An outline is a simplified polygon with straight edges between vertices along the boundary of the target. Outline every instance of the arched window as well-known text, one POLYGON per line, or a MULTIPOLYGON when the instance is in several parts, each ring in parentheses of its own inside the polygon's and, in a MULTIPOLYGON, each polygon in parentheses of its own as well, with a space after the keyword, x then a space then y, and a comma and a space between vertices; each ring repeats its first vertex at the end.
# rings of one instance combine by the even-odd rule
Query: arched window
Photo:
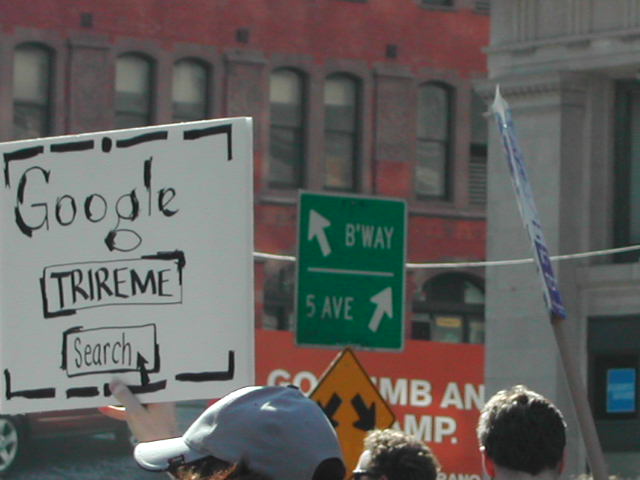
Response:
POLYGON ((469 204, 481 206, 486 205, 487 183, 487 122, 484 116, 487 108, 480 96, 472 91, 470 110, 471 126, 471 137, 469 161, 469 204))
POLYGON ((294 267, 288 266, 280 269, 266 278, 264 289, 264 312, 263 325, 265 329, 286 330, 291 330, 293 326, 294 267))
POLYGON ((152 85, 152 62, 144 56, 134 53, 121 55, 117 60, 116 67, 116 101, 115 122, 116 128, 127 128, 151 125, 152 117, 151 109, 152 105, 151 97, 152 85))
POLYGON ((417 160, 415 176, 415 185, 417 197, 440 199, 449 199, 449 177, 451 149, 451 109, 452 101, 451 89, 443 84, 435 83, 428 83, 421 86, 418 91, 417 152, 417 160))
POLYGON ((52 54, 50 50, 45 47, 34 44, 26 44, 16 47, 14 54, 13 77, 13 139, 23 139, 47 136, 51 133, 51 90, 52 54))
POLYGON ((208 92, 208 85, 209 75, 207 67, 201 62, 191 59, 184 59, 175 63, 173 69, 172 96, 173 122, 180 122, 200 120, 207 118, 208 102, 207 104, 208 92))
POLYGON ((447 273, 435 277, 425 283, 420 293, 414 298, 413 307, 413 313, 412 338, 453 343, 484 343, 484 291, 481 280, 469 275, 454 273, 447 273))
POLYGON ((357 169, 359 133, 359 88, 358 81, 353 77, 343 74, 331 75, 326 79, 324 93, 325 117, 325 155, 324 159, 325 177, 325 188, 330 190, 353 191, 357 189, 357 169))
POLYGON ((269 168, 268 179, 270 187, 281 188, 297 188, 303 186, 304 158, 304 135, 305 131, 304 104, 304 80, 302 74, 290 69, 279 69, 272 72, 270 79, 270 129, 269 168))

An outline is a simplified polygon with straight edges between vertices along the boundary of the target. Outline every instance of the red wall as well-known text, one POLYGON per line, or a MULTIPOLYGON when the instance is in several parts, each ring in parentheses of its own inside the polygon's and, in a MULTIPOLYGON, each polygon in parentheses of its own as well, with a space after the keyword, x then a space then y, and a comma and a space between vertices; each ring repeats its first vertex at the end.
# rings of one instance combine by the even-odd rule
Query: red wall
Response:
POLYGON ((336 0, 308 1, 274 0, 191 0, 183 2, 172 0, 110 0, 106 2, 88 2, 84 0, 32 0, 25 2, 11 2, 3 7, 2 22, 6 31, 16 27, 40 28, 58 31, 81 30, 80 15, 85 12, 94 14, 92 31, 118 36, 166 39, 168 47, 173 42, 189 42, 215 45, 221 47, 238 46, 235 36, 236 28, 248 28, 252 34, 248 46, 259 45, 260 50, 270 52, 311 54, 319 64, 330 58, 359 59, 374 62, 385 60, 385 46, 390 43, 397 45, 402 56, 402 63, 415 68, 425 66, 457 71, 462 76, 484 72, 486 59, 477 46, 485 45, 489 37, 489 17, 466 9, 452 11, 432 9, 427 16, 415 0, 391 0, 362 3, 336 0))
MULTIPOLYGON (((259 252, 296 255, 296 192, 268 190, 265 180, 268 145, 268 71, 275 65, 285 64, 291 58, 304 64, 311 84, 310 117, 316 118, 321 109, 322 80, 326 71, 356 68, 365 86, 361 191, 365 194, 407 198, 409 205, 408 247, 407 262, 431 262, 484 259, 485 252, 485 222, 481 208, 470 206, 466 199, 469 138, 468 106, 470 102, 471 79, 484 75, 486 58, 481 49, 489 41, 489 16, 473 12, 471 0, 458 0, 456 9, 419 7, 417 0, 371 0, 364 2, 341 0, 114 0, 94 2, 83 0, 31 0, 23 2, 3 2, 0 8, 0 40, 54 42, 60 59, 56 103, 55 134, 110 129, 113 109, 113 45, 153 45, 153 57, 165 66, 174 61, 173 52, 182 52, 183 43, 216 57, 215 116, 249 115, 255 118, 255 250, 259 252), (454 111, 455 132, 452 201, 441 202, 416 201, 413 190, 415 161, 416 83, 434 79, 450 82, 456 89, 456 105, 465 106, 454 111), (236 30, 246 28, 251 33, 247 44, 238 43, 236 30), (388 44, 398 45, 398 58, 386 58, 385 51, 388 44), (245 63, 240 53, 258 52, 256 64, 245 63), (84 36, 101 45, 102 50, 84 46, 84 36), (91 14, 91 26, 82 26, 82 14, 91 14)), ((323 155, 322 118, 309 127, 309 164, 315 166, 308 174, 309 189, 321 189, 323 155)), ((259 262, 256 266, 256 321, 261 326, 264 278, 276 268, 259 262)), ((168 122, 170 95, 165 77, 158 77, 157 122, 168 122)), ((0 137, 9 135, 10 115, 2 116, 11 99, 9 89, 0 84, 0 137)), ((432 275, 440 272, 422 270, 408 274, 407 299, 432 275)), ((11 62, 10 49, 0 50, 0 60, 11 62)))

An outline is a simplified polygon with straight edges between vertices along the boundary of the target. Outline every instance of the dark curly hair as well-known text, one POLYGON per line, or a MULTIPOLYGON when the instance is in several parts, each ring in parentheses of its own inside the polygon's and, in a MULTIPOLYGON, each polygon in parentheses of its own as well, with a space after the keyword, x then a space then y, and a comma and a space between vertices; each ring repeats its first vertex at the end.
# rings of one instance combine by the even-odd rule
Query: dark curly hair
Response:
MULTIPOLYGON (((256 472, 250 469, 247 463, 243 461, 235 464, 230 464, 224 461, 211 456, 208 456, 191 463, 174 467, 170 471, 171 476, 178 480, 274 480, 270 476, 256 472)), ((343 479, 345 474, 345 468, 342 460, 335 458, 332 458, 322 461, 315 471, 312 478, 306 480, 334 480, 343 479)))
POLYGON ((560 411, 546 398, 522 385, 518 385, 497 393, 487 402, 481 413, 477 430, 479 442, 488 457, 498 466, 535 475, 547 469, 557 469, 561 462, 566 442, 566 424, 560 411))
POLYGON ((384 475, 390 480, 435 480, 440 468, 439 462, 428 446, 416 438, 401 431, 389 429, 371 431, 364 440, 365 449, 369 450, 371 454, 371 462, 368 469, 374 475, 384 475))
POLYGON ((271 477, 250 470, 245 462, 241 462, 236 464, 230 464, 214 457, 208 456, 190 464, 181 466, 175 469, 170 472, 173 477, 178 480, 272 480, 271 477))

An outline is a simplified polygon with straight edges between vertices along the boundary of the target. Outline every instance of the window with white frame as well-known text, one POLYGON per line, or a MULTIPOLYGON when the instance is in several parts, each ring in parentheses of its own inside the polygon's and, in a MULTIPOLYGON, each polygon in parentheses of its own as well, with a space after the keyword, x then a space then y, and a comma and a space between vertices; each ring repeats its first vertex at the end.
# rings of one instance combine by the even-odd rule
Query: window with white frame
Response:
POLYGON ((305 145, 304 141, 305 129, 305 84, 303 75, 294 69, 281 68, 272 72, 270 78, 270 130, 268 182, 270 187, 294 189, 303 186, 304 180, 304 159, 305 145))
POLYGON ((151 60, 142 55, 134 53, 129 53, 118 57, 116 64, 115 119, 115 128, 128 128, 144 126, 151 124, 152 118, 152 74, 153 68, 151 60))
POLYGON ((14 52, 13 77, 13 139, 20 139, 35 138, 46 136, 51 133, 51 91, 52 53, 48 48, 35 44, 25 44, 17 47, 14 52))
POLYGON ((325 123, 324 185, 327 190, 350 191, 356 191, 358 187, 357 183, 359 151, 358 147, 360 122, 358 113, 359 107, 359 83, 357 79, 345 74, 335 74, 326 78, 324 91, 325 123))
POLYGON ((451 125, 452 97, 451 88, 445 84, 432 82, 421 85, 418 90, 417 137, 417 144, 415 178, 415 185, 416 195, 423 198, 444 200, 449 199, 449 180, 450 160, 452 144, 451 125))
POLYGON ((471 136, 469 159, 469 169, 468 182, 469 204, 476 206, 486 206, 487 186, 487 121, 484 115, 487 109, 485 104, 478 94, 472 91, 471 98, 470 112, 471 136))
POLYGON ((174 64, 173 68, 172 89, 172 117, 174 122, 181 122, 201 120, 207 118, 209 91, 208 93, 209 73, 207 68, 204 63, 194 59, 182 59, 174 64))

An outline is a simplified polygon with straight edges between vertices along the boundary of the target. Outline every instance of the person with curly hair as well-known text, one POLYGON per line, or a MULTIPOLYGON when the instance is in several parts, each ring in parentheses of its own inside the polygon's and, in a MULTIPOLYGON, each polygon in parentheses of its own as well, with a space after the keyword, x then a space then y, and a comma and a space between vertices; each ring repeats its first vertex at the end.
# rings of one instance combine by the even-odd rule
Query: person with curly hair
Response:
POLYGON ((518 385, 498 392, 484 405, 480 415, 477 433, 485 471, 494 480, 527 479, 545 479, 554 480, 560 477, 564 464, 564 454, 566 442, 566 424, 560 410, 548 399, 522 385, 518 385))
POLYGON ((354 480, 436 480, 440 467, 438 460, 429 447, 418 439, 401 431, 393 429, 385 429, 369 431, 364 441, 364 450, 353 473, 354 480))

